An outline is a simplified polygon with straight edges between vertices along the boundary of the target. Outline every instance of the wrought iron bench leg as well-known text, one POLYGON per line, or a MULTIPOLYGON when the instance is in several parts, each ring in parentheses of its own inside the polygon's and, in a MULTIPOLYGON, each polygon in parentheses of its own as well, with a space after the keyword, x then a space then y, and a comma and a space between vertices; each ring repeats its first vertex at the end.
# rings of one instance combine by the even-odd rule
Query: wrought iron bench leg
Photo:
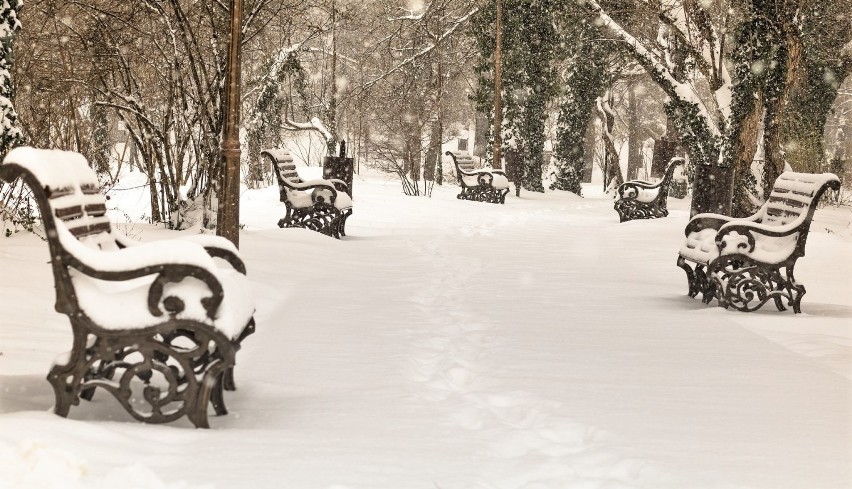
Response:
POLYGON ((688 295, 693 298, 697 295, 700 290, 699 285, 696 280, 696 276, 694 271, 682 256, 678 256, 677 262, 677 266, 683 269, 687 275, 688 285, 688 295))
POLYGON ((215 413, 220 416, 228 414, 228 411, 225 405, 223 392, 225 387, 225 378, 230 372, 232 375, 232 368, 228 368, 225 372, 216 379, 215 385, 211 393, 210 400, 214 408, 215 413))

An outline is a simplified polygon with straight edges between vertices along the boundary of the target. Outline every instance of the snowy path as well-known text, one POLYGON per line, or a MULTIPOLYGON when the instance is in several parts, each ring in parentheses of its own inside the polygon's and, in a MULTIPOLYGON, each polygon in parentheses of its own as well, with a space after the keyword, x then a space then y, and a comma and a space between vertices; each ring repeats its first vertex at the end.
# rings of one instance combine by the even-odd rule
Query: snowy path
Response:
MULTIPOLYGON (((268 487, 339 489, 783 488, 839 489, 852 487, 852 285, 852 251, 848 210, 822 210, 835 232, 816 227, 797 273, 808 288, 801 316, 767 309, 748 315, 709 307, 687 297, 685 275, 674 264, 686 217, 686 202, 675 202, 669 219, 619 224, 608 200, 553 194, 508 200, 505 207, 456 201, 450 189, 440 189, 432 200, 404 198, 391 183, 356 181, 357 206, 348 237, 338 242, 306 231, 273 229, 279 212, 273 188, 245 194, 243 247, 258 304, 258 331, 238 354, 238 392, 228 394, 229 416, 211 419, 212 431, 191 430, 185 423, 151 427, 129 422, 106 396, 71 411, 71 421, 50 415, 51 391, 43 378, 52 357, 67 348, 66 320, 50 312, 52 291, 43 243, 23 236, 0 242, 0 269, 34 276, 24 287, 0 289, 0 311, 11 311, 0 332, 0 470, 25 478, 24 466, 37 465, 26 486, 45 486, 58 473, 82 487, 108 487, 119 477, 132 477, 142 487, 268 487)), ((145 240, 164 235, 162 231, 148 230, 145 240)))

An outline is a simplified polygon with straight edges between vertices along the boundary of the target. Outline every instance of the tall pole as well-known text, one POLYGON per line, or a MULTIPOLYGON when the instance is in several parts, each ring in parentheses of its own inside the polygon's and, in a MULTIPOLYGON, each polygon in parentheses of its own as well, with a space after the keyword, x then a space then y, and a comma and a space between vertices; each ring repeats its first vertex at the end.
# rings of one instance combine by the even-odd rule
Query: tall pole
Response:
POLYGON ((502 0, 496 0, 496 20, 495 41, 494 64, 494 114, 493 137, 493 161, 492 166, 495 168, 502 168, 502 156, 501 152, 502 142, 502 38, 502 0))
POLYGON ((219 204, 217 212, 217 234, 224 237, 239 247, 239 220, 240 144, 239 145, 241 54, 241 32, 243 0, 230 0, 230 33, 225 84, 224 103, 225 117, 221 142, 222 164, 219 204))

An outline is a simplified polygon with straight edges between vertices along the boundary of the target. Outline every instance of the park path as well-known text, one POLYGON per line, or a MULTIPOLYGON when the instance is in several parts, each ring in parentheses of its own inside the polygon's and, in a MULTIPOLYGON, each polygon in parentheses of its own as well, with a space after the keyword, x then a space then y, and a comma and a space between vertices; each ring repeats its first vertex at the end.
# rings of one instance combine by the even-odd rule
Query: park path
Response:
MULTIPOLYGON (((156 475, 149 487, 284 487, 300 489, 561 489, 694 488, 839 489, 852 483, 852 407, 847 349, 839 347, 825 363, 814 346, 852 316, 849 300, 819 284, 837 285, 848 279, 848 243, 824 232, 808 239, 815 250, 796 271, 809 288, 800 316, 768 310, 746 316, 686 298, 686 279, 674 261, 688 211, 677 200, 668 219, 619 224, 608 200, 551 194, 510 200, 503 206, 458 201, 443 188, 430 200, 403 197, 389 183, 359 182, 348 237, 338 241, 305 231, 273 228, 281 212, 274 188, 244 194, 242 248, 257 304, 258 332, 247 340, 237 357, 238 392, 226 394, 230 415, 211 419, 212 431, 198 431, 182 425, 149 426, 114 418, 115 406, 103 395, 92 405, 74 408, 68 421, 49 415, 50 387, 44 380, 45 353, 67 345, 67 321, 51 312, 50 284, 27 291, 40 322, 38 339, 26 344, 24 330, 11 334, 0 365, 0 457, 53 464, 56 473, 84 487, 103 487, 118 474, 144 480, 156 475), (17 358, 14 371, 2 367, 17 358)), ((1 257, 49 277, 44 255, 28 251, 40 242, 13 241, 1 257)), ((20 314, 6 327, 31 328, 20 314)))

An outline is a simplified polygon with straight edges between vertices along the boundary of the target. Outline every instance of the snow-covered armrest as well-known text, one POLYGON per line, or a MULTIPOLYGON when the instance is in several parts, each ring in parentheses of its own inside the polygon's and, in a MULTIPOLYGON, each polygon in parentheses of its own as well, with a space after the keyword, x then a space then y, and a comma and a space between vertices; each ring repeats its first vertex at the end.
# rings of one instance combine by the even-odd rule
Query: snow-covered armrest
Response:
POLYGON ((330 182, 335 186, 338 191, 344 192, 348 192, 349 188, 346 182, 342 180, 333 178, 331 178, 326 180, 326 181, 330 182))
POLYGON ((181 240, 169 240, 140 243, 130 247, 109 251, 93 249, 80 242, 62 226, 57 231, 58 238, 67 255, 70 266, 88 276, 99 280, 121 282, 144 277, 155 276, 150 286, 147 299, 149 312, 155 316, 161 316, 165 313, 175 314, 183 310, 186 304, 179 296, 175 295, 179 290, 170 292, 171 296, 163 300, 164 287, 170 283, 182 282, 186 278, 194 278, 204 283, 212 295, 201 299, 201 304, 209 318, 214 318, 223 298, 223 288, 217 276, 217 266, 206 250, 199 244, 181 240))
POLYGON ((283 185, 293 190, 307 191, 312 190, 311 199, 313 203, 322 202, 328 203, 334 205, 338 198, 338 191, 333 181, 322 179, 316 179, 298 183, 283 179, 282 180, 283 185))
POLYGON ((715 242, 721 255, 727 255, 734 254, 743 255, 764 263, 780 263, 790 258, 797 248, 797 243, 803 232, 807 233, 807 214, 802 214, 794 221, 785 225, 770 225, 762 223, 737 220, 729 222, 721 227, 715 237, 715 242))
POLYGON ((762 211, 745 218, 735 218, 721 214, 713 213, 705 213, 697 214, 691 218, 684 230, 686 237, 693 233, 701 231, 705 229, 711 229, 718 230, 727 223, 735 221, 750 222, 754 222, 759 221, 762 216, 762 211))
POLYGON ((662 181, 655 183, 634 180, 625 182, 619 185, 617 189, 617 197, 620 199, 636 199, 645 202, 652 202, 658 195, 662 181))
MULTIPOLYGON (((246 269, 244 262, 240 257, 238 249, 228 240, 220 236, 207 234, 195 234, 193 235, 186 235, 174 238, 176 240, 194 243, 203 247, 210 257, 214 257, 221 258, 228 262, 234 269, 245 275, 246 269)), ((128 248, 138 246, 144 243, 130 239, 120 234, 115 234, 115 240, 120 248, 128 248)))
POLYGON ((245 275, 246 273, 246 268, 237 248, 231 241, 221 236, 209 234, 192 234, 194 235, 183 236, 179 238, 180 240, 195 243, 203 247, 211 257, 221 258, 228 262, 234 269, 245 275))
POLYGON ((205 250, 198 244, 182 240, 162 240, 135 244, 134 246, 112 251, 104 251, 91 248, 78 241, 74 236, 63 227, 59 227, 57 231, 59 239, 66 251, 75 257, 80 263, 89 268, 105 272, 119 272, 161 265, 165 262, 172 264, 190 265, 214 271, 216 267, 215 263, 205 250))

